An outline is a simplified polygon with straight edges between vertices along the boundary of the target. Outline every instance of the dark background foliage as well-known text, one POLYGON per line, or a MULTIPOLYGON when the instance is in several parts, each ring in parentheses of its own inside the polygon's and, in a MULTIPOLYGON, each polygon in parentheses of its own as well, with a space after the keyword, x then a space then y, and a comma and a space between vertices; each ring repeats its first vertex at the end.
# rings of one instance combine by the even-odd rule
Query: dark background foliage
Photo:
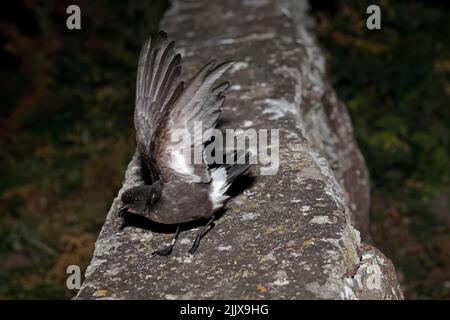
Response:
MULTIPOLYGON (((134 150, 132 118, 136 65, 140 47, 146 37, 157 30, 159 19, 168 5, 166 0, 142 1, 122 1, 106 0, 86 1, 26 0, 5 4, 1 12, 0 33, 0 49, 2 106, 0 114, 0 298, 70 298, 74 293, 65 288, 65 267, 73 263, 85 268, 90 260, 94 243, 112 199, 120 185, 127 164, 134 150), (78 4, 82 11, 82 31, 70 31, 65 28, 68 4, 78 4)), ((319 40, 327 56, 329 75, 340 97, 349 107, 358 141, 370 169, 372 182, 372 230, 375 243, 392 259, 400 271, 403 288, 409 298, 450 298, 450 215, 448 205, 450 165, 449 161, 450 99, 450 30, 448 26, 450 15, 446 1, 376 1, 382 10, 382 30, 370 31, 365 28, 367 1, 338 1, 312 0, 312 13, 316 16, 319 40)))
POLYGON ((450 13, 448 1, 340 1, 312 0, 312 5, 318 24, 319 40, 326 53, 328 65, 328 73, 339 97, 346 103, 350 112, 359 146, 365 157, 371 176, 372 199, 371 216, 373 241, 385 254, 393 260, 401 276, 403 288, 408 298, 450 298, 450 215, 448 199, 450 192, 450 30, 449 25, 450 13), (367 30, 366 25, 366 6, 377 3, 381 9, 382 30, 367 30))
POLYGON ((158 21, 167 6, 167 1, 112 1, 105 0, 87 1, 28 0, 11 2, 8 8, 3 8, 0 29, 2 75, 1 79, 2 101, 0 128, 0 225, 0 298, 70 298, 74 293, 67 290, 65 284, 65 268, 72 263, 86 267, 91 257, 94 243, 109 207, 122 181, 125 168, 135 148, 132 120, 137 59, 142 44, 149 34, 157 31, 158 21), (66 7, 71 4, 78 4, 82 10, 81 31, 69 31, 66 27, 66 7))

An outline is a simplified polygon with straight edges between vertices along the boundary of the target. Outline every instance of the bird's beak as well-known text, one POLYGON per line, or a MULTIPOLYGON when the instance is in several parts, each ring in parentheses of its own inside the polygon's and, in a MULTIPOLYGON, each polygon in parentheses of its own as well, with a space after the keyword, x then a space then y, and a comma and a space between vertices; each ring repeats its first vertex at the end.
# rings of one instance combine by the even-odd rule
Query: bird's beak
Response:
POLYGON ((128 210, 129 209, 125 206, 121 206, 123 207, 120 207, 118 211, 118 215, 119 217, 123 217, 124 215, 128 210))

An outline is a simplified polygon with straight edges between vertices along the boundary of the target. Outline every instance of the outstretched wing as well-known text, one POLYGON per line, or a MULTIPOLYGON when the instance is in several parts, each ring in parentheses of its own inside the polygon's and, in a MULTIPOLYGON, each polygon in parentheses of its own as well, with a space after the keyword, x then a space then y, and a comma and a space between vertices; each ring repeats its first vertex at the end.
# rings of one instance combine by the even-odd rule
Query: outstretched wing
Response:
POLYGON ((233 63, 226 62, 216 66, 214 60, 207 64, 195 75, 188 81, 173 103, 169 106, 166 115, 162 118, 152 141, 151 155, 156 162, 160 171, 161 180, 168 182, 174 179, 188 182, 201 183, 208 183, 211 179, 206 162, 203 160, 204 146, 203 142, 209 140, 216 125, 225 99, 223 92, 230 86, 226 81, 213 89, 213 85, 233 63), (177 137, 183 139, 177 141, 177 137))
POLYGON ((136 91, 136 104, 134 118, 138 150, 150 169, 153 180, 161 179, 167 182, 174 178, 188 182, 207 182, 211 180, 206 163, 203 160, 203 142, 211 138, 212 130, 216 125, 224 100, 223 92, 228 87, 228 83, 223 83, 212 90, 213 85, 230 66, 230 61, 214 67, 216 61, 211 61, 200 70, 185 86, 179 79, 181 68, 180 64, 181 58, 179 54, 174 54, 174 41, 168 41, 166 33, 161 31, 154 38, 147 40, 143 47, 139 58, 136 91), (186 137, 191 137, 181 143, 172 139, 174 135, 181 132, 186 137), (196 131, 194 127, 200 124, 201 128, 196 131), (197 154, 191 156, 191 150, 197 154), (201 159, 199 163, 193 161, 201 159))
POLYGON ((179 77, 181 70, 180 62, 181 58, 180 54, 174 54, 174 41, 168 41, 166 32, 160 31, 156 36, 146 41, 142 48, 139 59, 138 65, 136 89, 136 103, 134 117, 138 150, 151 170, 153 180, 157 179, 154 166, 154 161, 151 155, 152 142, 155 138, 155 132, 168 108, 175 100, 183 88, 183 83, 179 81, 179 77))

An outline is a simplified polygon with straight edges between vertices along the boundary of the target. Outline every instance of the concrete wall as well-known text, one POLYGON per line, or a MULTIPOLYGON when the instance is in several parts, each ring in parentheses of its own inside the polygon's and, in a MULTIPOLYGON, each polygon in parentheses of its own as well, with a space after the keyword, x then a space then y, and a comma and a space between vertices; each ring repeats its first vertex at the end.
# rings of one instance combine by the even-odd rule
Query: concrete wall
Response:
MULTIPOLYGON (((360 238, 370 239, 368 223, 369 194, 368 173, 354 139, 350 120, 345 105, 338 100, 326 77, 324 58, 313 37, 314 25, 307 12, 307 3, 302 0, 261 0, 195 1, 175 0, 160 26, 177 42, 177 48, 183 54, 184 78, 189 76, 212 58, 237 61, 225 77, 231 83, 220 124, 221 128, 279 129, 280 168, 276 175, 260 175, 261 164, 253 166, 251 172, 252 179, 240 180, 244 190, 227 203, 224 213, 204 239, 194 256, 187 253, 198 227, 182 232, 171 256, 167 258, 152 256, 151 252, 167 243, 172 235, 145 222, 138 222, 147 229, 130 227, 120 230, 121 220, 117 217, 118 197, 113 203, 97 242, 93 259, 86 273, 86 279, 76 298, 81 299, 105 298, 110 299, 134 298, 153 299, 253 298, 288 299, 402 299, 395 270, 390 260, 375 248, 362 242, 360 238)), ((131 186, 143 183, 139 158, 136 154, 129 165, 121 192, 131 186)))

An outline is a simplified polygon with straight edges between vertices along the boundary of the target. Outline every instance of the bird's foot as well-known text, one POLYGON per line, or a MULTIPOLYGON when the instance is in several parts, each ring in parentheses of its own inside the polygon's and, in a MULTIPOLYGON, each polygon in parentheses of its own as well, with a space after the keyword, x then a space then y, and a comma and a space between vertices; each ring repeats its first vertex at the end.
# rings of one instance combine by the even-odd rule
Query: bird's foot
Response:
POLYGON ((164 256, 168 256, 170 255, 175 244, 178 236, 180 232, 180 226, 178 225, 174 236, 169 246, 163 249, 159 250, 153 252, 152 255, 164 256))
POLYGON ((188 251, 191 255, 192 254, 198 249, 200 242, 201 236, 199 235, 201 234, 197 235, 190 250, 188 251))
POLYGON ((215 214, 213 214, 207 223, 203 228, 196 236, 194 240, 193 244, 191 248, 188 252, 191 254, 192 254, 198 249, 200 242, 201 238, 211 229, 214 227, 214 223, 213 222, 215 218, 215 214))

